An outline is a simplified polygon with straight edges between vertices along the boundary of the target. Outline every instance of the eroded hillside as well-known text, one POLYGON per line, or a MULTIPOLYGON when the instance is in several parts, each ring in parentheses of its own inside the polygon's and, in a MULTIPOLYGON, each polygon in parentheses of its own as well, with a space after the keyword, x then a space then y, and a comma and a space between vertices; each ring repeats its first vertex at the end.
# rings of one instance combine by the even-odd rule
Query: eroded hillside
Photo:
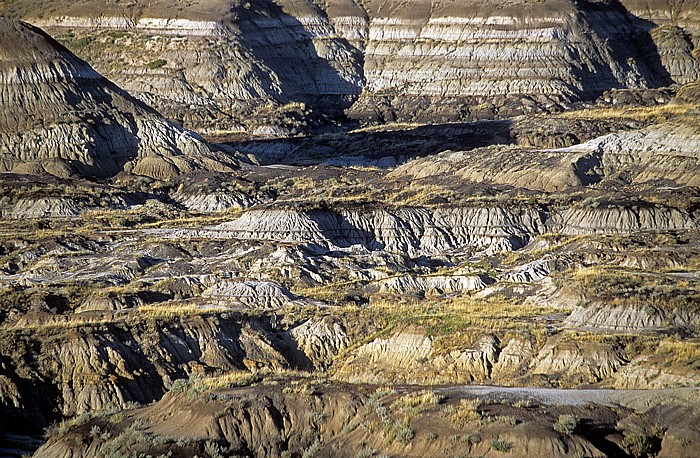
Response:
POLYGON ((544 2, 400 1, 386 2, 335 0, 327 2, 295 1, 235 2, 212 0, 182 3, 169 0, 130 3, 78 1, 49 7, 40 2, 6 0, 0 4, 0 12, 44 27, 99 71, 171 119, 213 135, 298 135, 344 119, 343 111, 360 123, 403 121, 428 122, 510 117, 522 114, 563 110, 578 101, 592 100, 606 90, 652 88, 691 82, 698 78, 698 7, 694 2, 648 4, 640 2, 548 0, 544 2))
POLYGON ((68 48, 31 25, 1 18, 0 122, 0 309, 0 453, 15 456, 38 449, 36 456, 435 456, 447 450, 455 456, 693 456, 700 441, 698 389, 700 382, 700 147, 697 9, 692 4, 543 1, 501 4, 461 2, 189 2, 72 2, 66 5, 0 0, 1 11, 47 26, 68 48), (209 135, 210 143, 172 120, 209 135))

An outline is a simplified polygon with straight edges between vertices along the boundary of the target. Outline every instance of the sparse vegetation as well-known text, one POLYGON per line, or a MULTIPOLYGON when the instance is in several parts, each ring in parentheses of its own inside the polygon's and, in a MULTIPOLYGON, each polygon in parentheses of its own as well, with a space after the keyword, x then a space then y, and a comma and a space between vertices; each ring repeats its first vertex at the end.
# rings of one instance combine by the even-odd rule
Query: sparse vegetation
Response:
POLYGON ((163 59, 157 59, 147 63, 146 66, 148 69, 153 70, 163 67, 167 65, 167 61, 163 59))
POLYGON ((305 450, 302 456, 302 458, 313 458, 318 454, 322 447, 322 442, 320 438, 316 438, 314 442, 305 450))
POLYGON ((490 442, 490 444, 491 448, 500 452, 501 452, 505 453, 510 451, 513 447, 512 443, 509 442, 504 440, 495 439, 490 442))
POLYGON ((374 456, 376 452, 376 450, 371 448, 365 448, 355 453, 355 458, 370 458, 374 456))
POLYGON ((444 409, 445 414, 449 417, 456 428, 462 429, 466 429, 471 423, 480 421, 482 418, 482 414, 478 410, 481 404, 480 399, 462 399, 458 405, 451 405, 444 409))
POLYGON ((414 409, 420 409, 436 405, 440 403, 444 397, 436 394, 435 392, 427 390, 422 390, 422 391, 405 395, 399 398, 392 404, 392 408, 398 411, 402 411, 414 409))
POLYGON ((642 458, 650 456, 653 451, 654 444, 652 438, 646 435, 640 434, 630 434, 632 435, 625 436, 622 443, 624 449, 632 456, 636 458, 642 458))
POLYGON ((568 435, 573 435, 578 427, 578 420, 575 416, 571 415, 560 415, 558 419, 553 426, 554 430, 560 433, 568 435))

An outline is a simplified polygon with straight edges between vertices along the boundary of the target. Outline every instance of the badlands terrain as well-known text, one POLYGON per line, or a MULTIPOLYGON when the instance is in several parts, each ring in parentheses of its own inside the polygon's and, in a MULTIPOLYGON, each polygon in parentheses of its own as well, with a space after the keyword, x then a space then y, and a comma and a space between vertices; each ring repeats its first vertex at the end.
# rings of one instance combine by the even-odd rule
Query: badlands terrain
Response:
POLYGON ((352 457, 409 456, 700 457, 700 4, 691 0, 489 0, 322 0, 135 0, 0 0, 0 456, 75 457, 352 457))

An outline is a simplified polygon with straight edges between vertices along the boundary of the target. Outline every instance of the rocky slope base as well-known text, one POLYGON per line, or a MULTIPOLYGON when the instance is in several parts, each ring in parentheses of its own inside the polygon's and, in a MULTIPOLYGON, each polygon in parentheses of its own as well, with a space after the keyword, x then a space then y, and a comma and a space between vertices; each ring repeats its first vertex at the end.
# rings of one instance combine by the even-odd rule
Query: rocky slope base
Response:
POLYGON ((682 422, 691 425, 697 417, 697 391, 667 390, 661 396, 636 392, 603 393, 590 391, 575 393, 552 390, 477 390, 459 387, 419 391, 415 388, 381 389, 306 380, 281 385, 273 378, 247 388, 230 388, 225 382, 198 392, 195 386, 183 386, 154 405, 120 414, 84 418, 72 426, 65 425, 56 437, 38 451, 35 456, 116 456, 120 454, 169 453, 173 456, 216 455, 283 456, 427 456, 449 452, 495 456, 506 453, 510 456, 642 456, 646 453, 668 457, 692 452, 688 443, 698 439, 696 427, 681 427, 682 422))
POLYGON ((0 72, 0 103, 3 107, 0 119, 0 171, 33 174, 50 174, 61 177, 76 175, 107 178, 122 172, 162 179, 199 169, 230 170, 237 162, 212 149, 199 135, 175 126, 107 80, 39 29, 23 23, 0 18, 0 53, 3 57, 0 72))

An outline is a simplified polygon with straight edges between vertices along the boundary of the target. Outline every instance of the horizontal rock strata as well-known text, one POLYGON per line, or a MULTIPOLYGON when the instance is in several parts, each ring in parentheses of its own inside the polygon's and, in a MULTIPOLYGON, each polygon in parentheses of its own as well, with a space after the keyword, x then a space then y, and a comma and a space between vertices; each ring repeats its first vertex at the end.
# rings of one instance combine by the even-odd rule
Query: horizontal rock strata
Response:
POLYGON ((320 5, 307 0, 294 2, 286 0, 230 5, 221 0, 183 9, 169 1, 134 5, 130 16, 105 3, 67 8, 55 16, 34 8, 23 15, 51 30, 109 77, 174 120, 211 131, 254 129, 241 114, 262 106, 302 102, 336 115, 360 95, 350 112, 351 117, 389 121, 397 119, 437 120, 507 116, 541 110, 582 99, 590 99, 609 89, 654 87, 695 80, 700 69, 695 45, 699 31, 697 10, 685 3, 680 7, 663 0, 650 5, 641 0, 619 2, 551 0, 538 3, 520 1, 502 5, 487 5, 473 0, 392 2, 335 0, 320 5))
POLYGON ((40 30, 23 23, 0 19, 0 53, 2 60, 0 67, 0 103, 4 108, 0 116, 0 170, 34 174, 47 173, 59 176, 75 174, 102 177, 110 177, 125 172, 156 178, 168 178, 181 173, 201 169, 229 170, 236 162, 212 150, 198 135, 170 123, 107 80, 40 30))

